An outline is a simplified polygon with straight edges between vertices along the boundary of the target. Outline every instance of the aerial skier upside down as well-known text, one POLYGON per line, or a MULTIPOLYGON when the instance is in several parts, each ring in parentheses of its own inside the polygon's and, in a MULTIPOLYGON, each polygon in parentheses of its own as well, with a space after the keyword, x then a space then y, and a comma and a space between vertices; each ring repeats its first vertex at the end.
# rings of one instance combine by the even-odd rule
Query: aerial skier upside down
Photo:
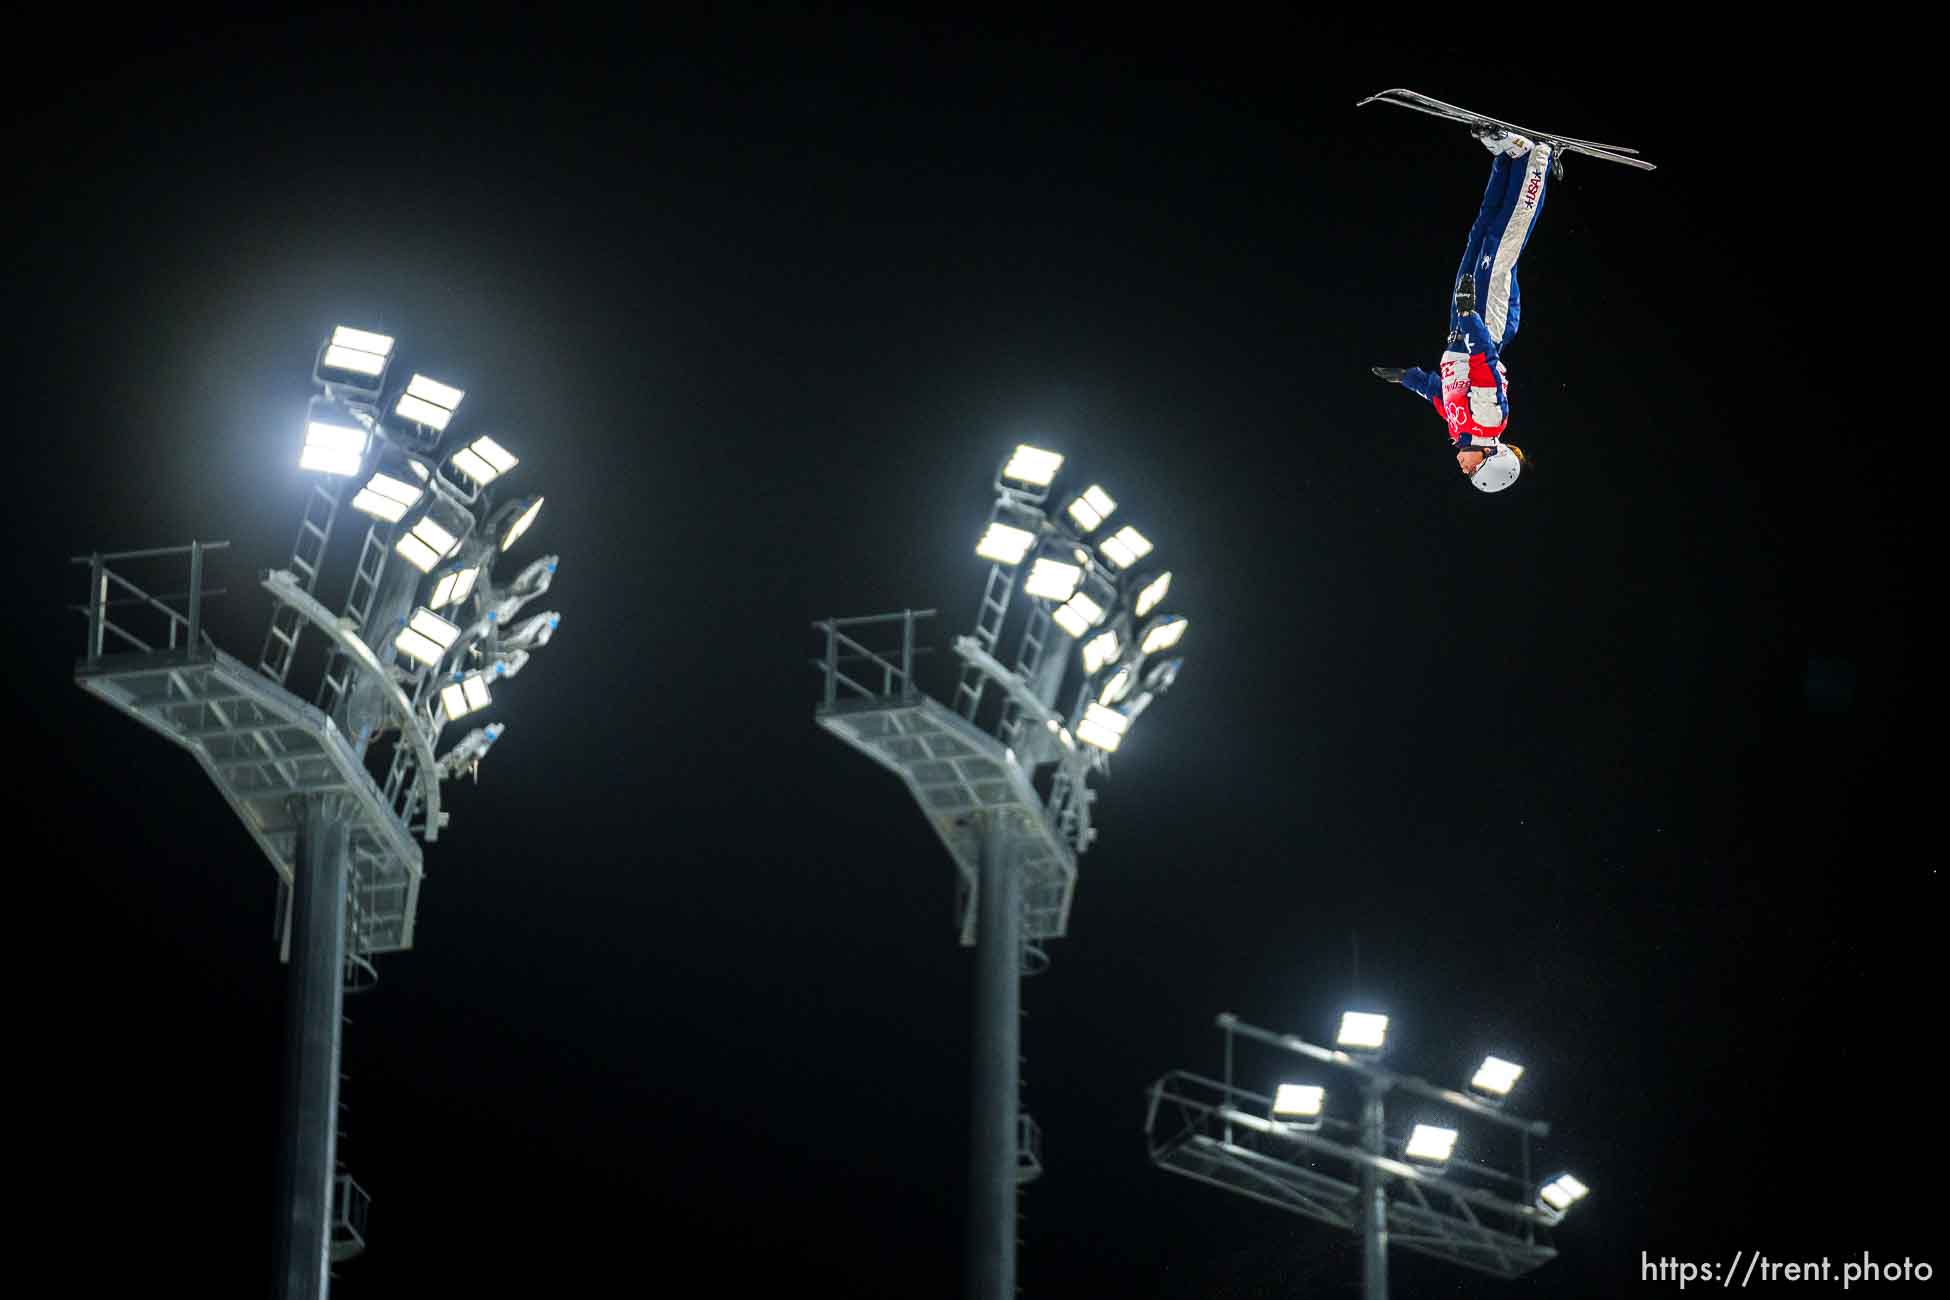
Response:
POLYGON ((1471 133, 1495 155, 1483 202, 1469 237, 1454 286, 1448 339, 1437 371, 1376 366, 1370 369, 1383 380, 1401 385, 1432 402, 1445 421, 1459 468, 1477 489, 1499 493, 1517 480, 1525 463, 1522 449, 1503 440, 1510 418, 1507 374, 1500 355, 1517 334, 1521 310, 1516 265, 1541 210, 1553 167, 1555 149, 1549 144, 1492 126, 1480 126, 1471 133))

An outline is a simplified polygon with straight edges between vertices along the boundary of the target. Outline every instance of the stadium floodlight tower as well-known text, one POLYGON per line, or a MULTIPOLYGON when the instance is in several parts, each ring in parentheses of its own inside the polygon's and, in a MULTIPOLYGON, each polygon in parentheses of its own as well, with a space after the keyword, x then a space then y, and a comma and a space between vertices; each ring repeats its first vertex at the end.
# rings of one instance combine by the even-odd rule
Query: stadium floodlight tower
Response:
POLYGON ((974 632, 954 640, 960 676, 952 708, 921 693, 914 680, 917 623, 935 610, 822 621, 824 697, 815 714, 818 724, 900 776, 957 867, 957 922, 962 943, 976 948, 973 1124, 967 1274, 969 1300, 1014 1300, 1017 1186, 1041 1173, 1040 1133, 1019 1107, 1020 978, 1048 964, 1043 942, 1066 933, 1077 877, 1077 856, 1093 843, 1089 775, 1103 772, 1135 719, 1176 680, 1185 618, 1157 612, 1171 577, 1146 565, 1153 545, 1134 528, 1109 526, 1117 502, 1098 484, 1055 496, 1062 455, 1025 445, 1014 448, 995 479, 995 503, 974 551, 991 564, 974 632), (1017 592, 1028 604, 1012 666, 997 655, 1017 592), (1058 700, 1073 657, 1081 662, 1082 679, 1065 707, 1058 700))
POLYGON ((1387 1252, 1391 1244, 1499 1277, 1518 1278, 1557 1256, 1546 1234, 1589 1189, 1568 1173, 1540 1180, 1532 1176, 1532 1140, 1549 1136, 1549 1124, 1516 1116, 1502 1107, 1524 1068, 1494 1055, 1484 1058, 1461 1092, 1383 1067, 1389 1017, 1368 1010, 1344 1013, 1334 1049, 1257 1028, 1226 1012, 1216 1019, 1226 1038, 1223 1079, 1173 1070, 1150 1088, 1146 1128, 1150 1159, 1160 1167, 1358 1234, 1363 1238, 1363 1300, 1387 1300, 1387 1252), (1234 1084, 1235 1038, 1275 1048, 1352 1077, 1352 1088, 1282 1077, 1272 1098, 1234 1084), (1384 1099, 1397 1094, 1410 1098, 1411 1125, 1405 1133, 1389 1134, 1384 1099), (1487 1148, 1498 1141, 1507 1150, 1514 1137, 1519 1163, 1514 1173, 1489 1164, 1487 1148))
POLYGON ((203 627, 205 555, 226 542, 78 557, 89 569, 87 649, 75 672, 78 685, 192 752, 272 865, 279 881, 277 941, 289 968, 287 1067, 280 1182, 278 1293, 290 1300, 317 1300, 329 1291, 330 1264, 363 1250, 368 1197, 337 1164, 342 996, 377 979, 374 956, 411 947, 423 864, 418 838, 432 843, 448 822, 440 784, 477 767, 504 729, 497 722, 476 727, 436 757, 446 725, 490 705, 489 683, 517 673, 560 622, 554 613, 511 619, 550 586, 557 557, 538 558, 506 585, 496 583, 492 567, 536 518, 540 497, 520 497, 495 506, 495 487, 517 461, 495 438, 462 434, 453 421, 464 393, 420 374, 393 384, 394 338, 342 326, 320 347, 298 468, 312 479, 290 566, 260 575, 276 606, 256 669, 218 650, 203 627), (340 514, 346 508, 369 519, 341 612, 335 615, 314 594, 340 514), (151 596, 126 574, 127 566, 184 556, 190 568, 185 596, 151 596), (302 635, 309 629, 324 639, 319 683, 309 703, 288 685, 302 635))

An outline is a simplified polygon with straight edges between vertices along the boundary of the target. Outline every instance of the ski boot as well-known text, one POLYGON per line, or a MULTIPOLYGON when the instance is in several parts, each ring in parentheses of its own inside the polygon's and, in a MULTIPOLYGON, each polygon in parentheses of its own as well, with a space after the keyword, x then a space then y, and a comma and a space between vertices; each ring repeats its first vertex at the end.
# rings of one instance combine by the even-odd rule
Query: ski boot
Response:
POLYGON ((1526 137, 1509 131, 1490 123, 1480 123, 1470 128, 1470 134, 1492 154, 1501 154, 1514 158, 1520 157, 1533 147, 1533 142, 1526 137))

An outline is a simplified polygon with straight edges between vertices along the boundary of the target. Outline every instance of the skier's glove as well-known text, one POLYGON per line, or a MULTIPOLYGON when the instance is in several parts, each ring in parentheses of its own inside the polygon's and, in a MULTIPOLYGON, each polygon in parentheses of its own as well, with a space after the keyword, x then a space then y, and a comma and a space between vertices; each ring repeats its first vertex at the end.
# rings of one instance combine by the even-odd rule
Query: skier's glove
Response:
POLYGON ((1454 296, 1454 305, 1457 313, 1465 313, 1473 311, 1475 304, 1476 286, 1473 274, 1464 274, 1458 281, 1454 296))
POLYGON ((1383 381, 1397 384, 1401 383, 1405 373, 1404 368, 1375 366, 1371 368, 1371 372, 1383 381))

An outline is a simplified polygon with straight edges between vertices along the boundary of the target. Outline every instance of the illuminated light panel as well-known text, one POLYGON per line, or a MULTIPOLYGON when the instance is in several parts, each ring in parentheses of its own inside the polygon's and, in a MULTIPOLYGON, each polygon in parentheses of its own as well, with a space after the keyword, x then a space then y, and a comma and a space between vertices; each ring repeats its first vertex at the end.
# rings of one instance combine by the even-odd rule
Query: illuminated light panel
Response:
POLYGON ((1488 1055, 1471 1080, 1471 1087, 1479 1091, 1499 1096, 1507 1095, 1524 1071, 1523 1066, 1488 1055))
POLYGON ((1365 1050, 1379 1050, 1384 1043, 1388 1024, 1388 1017, 1382 1014, 1353 1012, 1345 1012, 1335 1041, 1339 1047, 1365 1050))
POLYGON ((1099 703, 1108 706, 1118 703, 1130 689, 1134 675, 1127 665, 1118 669, 1107 681, 1098 698, 1099 703))
POLYGON ((1135 615, 1139 618, 1145 617, 1163 600, 1170 588, 1172 575, 1168 570, 1140 591, 1134 607, 1135 615))
POLYGON ((1117 658, 1122 647, 1117 633, 1113 628, 1083 644, 1082 661, 1086 674, 1093 675, 1106 664, 1117 658))
POLYGON ((366 449, 368 436, 362 428, 311 420, 307 425, 305 443, 300 457, 299 468, 348 477, 358 474, 366 449))
POLYGON ((1081 638, 1092 627, 1101 622, 1105 615, 1104 609, 1088 596, 1079 592, 1051 615, 1053 621, 1073 638, 1081 638))
POLYGON ((418 520, 409 532, 401 536, 394 547, 397 551, 423 573, 429 572, 441 561, 451 556, 458 547, 460 540, 428 515, 418 520))
POLYGON ((1056 736, 1066 749, 1075 750, 1075 741, 1068 729, 1062 726, 1054 720, 1050 720, 1045 723, 1049 731, 1056 736))
POLYGON ((1052 481, 1065 459, 1062 454, 1036 448, 1025 444, 1017 447, 1001 473, 1004 478, 1037 486, 1046 486, 1052 481))
POLYGON ((487 707, 491 702, 485 676, 476 673, 444 686, 441 691, 442 705, 448 719, 457 719, 487 707))
POLYGON ((324 354, 323 363, 326 367, 376 377, 386 368, 395 341, 392 337, 340 325, 335 330, 324 354))
POLYGON ((1561 1175, 1544 1185, 1540 1191, 1540 1198, 1552 1209, 1561 1212, 1586 1195, 1589 1189, 1569 1173, 1561 1175))
POLYGON ((1077 739, 1108 752, 1115 752, 1129 726, 1129 719, 1114 710, 1095 703, 1087 704, 1084 716, 1076 728, 1077 739))
POLYGON ((452 463, 475 482, 484 486, 519 464, 519 459, 490 438, 483 435, 453 455, 452 463))
POLYGON ((1096 530, 1114 511, 1117 503, 1099 486, 1093 484, 1067 507, 1068 512, 1085 534, 1096 530))
POLYGON ((459 627, 423 607, 416 610, 394 641, 398 651, 426 665, 437 664, 461 633, 459 627))
POLYGON ((424 497, 424 489, 417 483, 406 481, 382 472, 375 472, 350 502, 354 508, 389 523, 397 522, 424 497))
POLYGON ((1404 1149, 1404 1155, 1411 1160, 1435 1164, 1444 1163, 1450 1159, 1458 1135, 1457 1131, 1424 1124, 1416 1124, 1404 1149))
POLYGON ((464 396, 463 390, 454 388, 416 373, 394 407, 396 414, 437 431, 444 431, 452 415, 464 396))
POLYGON ((1026 594, 1057 601, 1069 601, 1082 581, 1083 570, 1077 566, 1043 557, 1035 561, 1024 587, 1026 594))
POLYGON ((1180 641, 1188 627, 1188 620, 1180 616, 1171 616, 1159 620, 1146 630, 1142 642, 1142 651, 1147 654, 1171 648, 1180 641))
POLYGON ((1100 543, 1100 547, 1108 558, 1120 568, 1128 568, 1153 550, 1152 544, 1134 528, 1127 526, 1100 543))
POLYGON ((432 608, 439 609, 463 602, 471 595, 479 575, 479 566, 469 566, 443 574, 437 581, 429 604, 432 608))
POLYGON ((500 544, 500 549, 504 552, 511 548, 515 543, 532 525, 545 499, 538 496, 533 503, 522 513, 508 529, 500 544))
POLYGON ((1324 1088, 1317 1085, 1283 1083, 1278 1086, 1272 1113, 1275 1118, 1293 1117, 1306 1119, 1315 1118, 1321 1114, 1324 1102, 1324 1088))
POLYGON ((1035 535, 1029 531, 992 521, 975 549, 978 556, 1009 565, 1019 564, 1035 541, 1035 535))

